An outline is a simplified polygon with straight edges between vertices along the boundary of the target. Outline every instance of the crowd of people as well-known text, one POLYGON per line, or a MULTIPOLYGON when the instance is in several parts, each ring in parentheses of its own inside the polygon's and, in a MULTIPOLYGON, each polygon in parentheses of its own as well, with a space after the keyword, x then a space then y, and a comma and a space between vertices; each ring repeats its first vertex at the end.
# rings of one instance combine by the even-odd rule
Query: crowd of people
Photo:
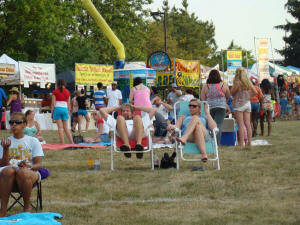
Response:
MULTIPOLYGON (((205 147, 205 141, 209 139, 209 131, 219 127, 217 141, 219 145, 222 134, 222 126, 224 118, 231 115, 236 121, 238 128, 238 147, 251 147, 252 138, 257 135, 258 124, 260 124, 260 135, 264 135, 264 124, 266 120, 268 129, 267 135, 271 136, 271 127, 276 115, 280 111, 280 115, 283 120, 291 119, 294 112, 298 121, 300 117, 300 105, 299 88, 294 85, 288 85, 283 76, 278 76, 276 87, 267 79, 262 80, 260 84, 254 79, 250 79, 243 68, 238 68, 231 87, 222 81, 220 74, 217 70, 212 70, 200 94, 200 98, 205 104, 201 104, 199 97, 192 89, 188 88, 184 92, 173 83, 166 98, 154 87, 148 88, 139 77, 135 78, 127 103, 123 103, 122 92, 118 90, 116 80, 111 84, 112 88, 105 91, 102 83, 97 84, 98 90, 93 93, 92 102, 94 106, 94 110, 91 115, 95 122, 96 134, 92 137, 85 137, 84 142, 110 142, 109 127, 114 129, 123 142, 119 150, 124 151, 125 157, 131 157, 129 140, 136 140, 135 148, 137 158, 142 158, 144 148, 142 144, 142 138, 146 136, 146 129, 153 125, 155 137, 162 141, 166 140, 177 141, 184 145, 188 142, 194 142, 202 153, 202 161, 206 162, 208 158, 205 147), (174 106, 177 101, 188 101, 189 115, 182 115, 175 121, 175 112, 180 109, 174 106), (182 136, 176 137, 173 132, 176 128, 181 129, 182 136)), ((41 178, 38 171, 41 167, 43 152, 41 143, 44 139, 41 135, 40 124, 34 119, 35 113, 31 109, 22 114, 22 101, 18 88, 13 87, 8 98, 4 91, 0 87, 0 119, 5 108, 10 105, 10 118, 9 123, 11 127, 12 136, 1 140, 0 149, 0 196, 1 200, 0 217, 6 215, 7 205, 10 193, 18 187, 24 199, 24 211, 29 211, 29 200, 33 184, 41 178)), ((90 118, 87 110, 91 102, 83 89, 75 92, 72 99, 63 79, 59 79, 50 99, 48 95, 44 95, 44 110, 50 111, 53 119, 57 123, 59 142, 64 144, 64 133, 70 143, 73 143, 72 133, 77 129, 79 133, 88 131, 90 118), (82 123, 85 118, 87 126, 83 130, 82 123), (69 116, 71 116, 71 130, 68 123, 69 116)))

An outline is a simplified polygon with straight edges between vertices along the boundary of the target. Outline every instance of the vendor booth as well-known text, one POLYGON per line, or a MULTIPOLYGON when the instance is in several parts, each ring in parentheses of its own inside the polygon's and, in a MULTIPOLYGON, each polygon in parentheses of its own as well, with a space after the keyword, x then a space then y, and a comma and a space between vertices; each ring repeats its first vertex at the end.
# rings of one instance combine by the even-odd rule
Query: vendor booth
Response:
MULTIPOLYGON (((42 89, 50 88, 50 84, 55 84, 56 80, 55 73, 55 64, 32 63, 19 61, 18 63, 15 61, 16 68, 18 68, 12 76, 5 77, 1 78, 0 83, 2 85, 6 85, 18 86, 20 91, 20 95, 23 96, 24 105, 23 112, 25 112, 30 109, 35 112, 35 118, 39 123, 42 130, 48 130, 57 129, 56 125, 52 124, 51 113, 41 113, 41 103, 42 99, 34 98, 28 98, 22 94, 22 88, 29 88, 32 84, 42 89)), ((10 127, 8 122, 10 118, 9 110, 5 114, 6 124, 6 128, 9 129, 10 127)))
POLYGON ((122 93, 123 98, 123 102, 128 102, 130 91, 130 89, 133 85, 133 79, 137 77, 140 77, 145 85, 149 87, 153 86, 155 84, 156 76, 156 71, 150 68, 146 68, 145 63, 143 62, 128 62, 130 63, 126 63, 124 68, 122 69, 118 69, 114 70, 114 80, 118 82, 118 86, 122 93))

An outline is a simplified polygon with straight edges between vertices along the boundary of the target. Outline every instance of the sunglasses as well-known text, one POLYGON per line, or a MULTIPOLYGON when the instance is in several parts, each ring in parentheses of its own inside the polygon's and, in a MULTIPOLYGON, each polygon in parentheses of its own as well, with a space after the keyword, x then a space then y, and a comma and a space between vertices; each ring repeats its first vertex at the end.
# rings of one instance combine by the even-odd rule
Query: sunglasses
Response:
POLYGON ((9 123, 10 125, 17 124, 15 125, 19 125, 25 122, 21 120, 10 120, 9 123))
POLYGON ((194 108, 196 108, 200 106, 196 105, 189 104, 188 106, 194 108))

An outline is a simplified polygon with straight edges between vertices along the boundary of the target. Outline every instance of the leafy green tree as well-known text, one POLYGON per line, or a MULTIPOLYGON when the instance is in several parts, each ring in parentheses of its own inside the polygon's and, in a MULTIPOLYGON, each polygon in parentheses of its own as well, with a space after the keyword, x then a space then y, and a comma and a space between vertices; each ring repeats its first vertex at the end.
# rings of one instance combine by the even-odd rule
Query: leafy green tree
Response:
MULTIPOLYGON (((57 72, 74 69, 74 63, 86 63, 111 64, 117 59, 117 55, 116 51, 112 45, 89 15, 79 0, 70 1, 56 0, 0 0, 0 52, 4 52, 17 60, 36 62, 44 62, 55 63, 57 72)), ((147 24, 144 18, 147 13, 143 6, 152 3, 152 0, 92 0, 95 6, 126 48, 126 60, 145 60, 146 56, 142 45, 146 36, 145 32, 147 24)))
MULTIPOLYGON (((167 43, 168 48, 167 51, 170 55, 170 56, 184 59, 196 59, 200 60, 202 64, 211 65, 213 57, 216 52, 217 46, 214 38, 215 32, 214 26, 211 22, 199 20, 194 13, 189 14, 187 9, 188 5, 187 0, 183 0, 182 3, 183 8, 179 9, 174 6, 172 9, 169 8, 168 1, 164 0, 164 5, 162 10, 167 13, 167 43)), ((163 20, 156 20, 150 24, 148 32, 147 43, 151 43, 146 50, 148 54, 159 49, 163 49, 163 20)))
POLYGON ((300 57, 300 4, 299 0, 288 0, 286 4, 285 5, 285 9, 286 7, 288 13, 292 15, 292 16, 297 21, 293 23, 288 21, 285 25, 279 25, 275 27, 275 28, 284 30, 288 35, 284 37, 283 38, 283 39, 286 44, 284 48, 278 51, 283 57, 284 55, 284 64, 299 67, 300 57))

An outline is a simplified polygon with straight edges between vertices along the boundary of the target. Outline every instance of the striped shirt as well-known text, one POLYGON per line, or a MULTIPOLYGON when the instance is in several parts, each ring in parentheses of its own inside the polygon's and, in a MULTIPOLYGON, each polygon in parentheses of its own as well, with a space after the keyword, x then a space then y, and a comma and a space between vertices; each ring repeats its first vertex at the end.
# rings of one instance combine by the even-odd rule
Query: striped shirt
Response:
POLYGON ((95 107, 105 107, 104 98, 106 98, 106 94, 104 90, 97 90, 99 91, 95 91, 94 94, 95 107))

